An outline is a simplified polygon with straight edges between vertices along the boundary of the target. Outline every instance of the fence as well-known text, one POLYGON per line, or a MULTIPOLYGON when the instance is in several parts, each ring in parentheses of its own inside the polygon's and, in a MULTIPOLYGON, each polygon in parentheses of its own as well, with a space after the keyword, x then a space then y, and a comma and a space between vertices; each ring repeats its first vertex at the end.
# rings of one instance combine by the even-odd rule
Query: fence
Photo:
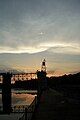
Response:
POLYGON ((19 119, 20 120, 31 120, 33 114, 35 110, 35 108, 37 104, 37 97, 35 97, 35 98, 31 104, 30 106, 26 107, 24 113, 19 119))
MULTIPOLYGON (((29 106, 25 105, 20 105, 12 106, 11 109, 13 110, 10 112, 15 114, 18 113, 22 113, 22 116, 17 120, 31 120, 33 114, 35 110, 35 108, 37 104, 37 96, 35 96, 35 98, 31 104, 29 106)), ((0 106, 0 112, 3 113, 3 106, 0 106)))

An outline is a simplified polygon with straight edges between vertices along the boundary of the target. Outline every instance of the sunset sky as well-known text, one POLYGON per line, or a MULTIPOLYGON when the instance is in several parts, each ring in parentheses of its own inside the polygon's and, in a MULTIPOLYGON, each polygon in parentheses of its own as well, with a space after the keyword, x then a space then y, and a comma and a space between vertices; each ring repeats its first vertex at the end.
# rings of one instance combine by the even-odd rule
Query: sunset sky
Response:
POLYGON ((35 71, 40 68, 41 64, 41 61, 45 58, 46 60, 47 70, 54 74, 55 75, 59 75, 67 73, 71 73, 80 72, 80 0, 0 0, 0 69, 5 68, 3 69, 9 68, 28 71, 35 71))

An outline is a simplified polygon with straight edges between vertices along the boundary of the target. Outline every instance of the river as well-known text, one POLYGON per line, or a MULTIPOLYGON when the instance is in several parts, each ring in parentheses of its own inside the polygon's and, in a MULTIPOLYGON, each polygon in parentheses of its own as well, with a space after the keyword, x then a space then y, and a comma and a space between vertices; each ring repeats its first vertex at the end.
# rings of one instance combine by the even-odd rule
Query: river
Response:
MULTIPOLYGON (((36 95, 37 91, 35 90, 25 90, 15 89, 17 90, 13 89, 10 91, 12 92, 11 96, 12 100, 12 106, 17 105, 21 105, 19 104, 23 105, 22 104, 26 105, 30 105, 34 99, 36 95)), ((0 88, 0 106, 2 106, 2 91, 0 88)))

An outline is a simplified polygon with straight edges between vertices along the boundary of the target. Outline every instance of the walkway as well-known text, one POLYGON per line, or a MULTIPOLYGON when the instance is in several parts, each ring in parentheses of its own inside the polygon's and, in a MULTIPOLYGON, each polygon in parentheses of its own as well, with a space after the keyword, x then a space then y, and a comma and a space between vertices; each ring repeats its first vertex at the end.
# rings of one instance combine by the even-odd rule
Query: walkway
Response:
POLYGON ((15 113, 17 114, 12 113, 8 115, 8 114, 3 115, 5 114, 1 115, 0 116, 0 120, 19 120, 20 116, 21 118, 23 114, 19 113, 20 114, 15 113))
POLYGON ((41 97, 39 107, 37 109, 33 118, 33 120, 80 120, 79 114, 80 116, 80 111, 77 109, 80 109, 78 105, 73 103, 72 100, 70 104, 69 99, 65 99, 62 94, 59 93, 54 90, 50 89, 45 91, 44 91, 41 97))

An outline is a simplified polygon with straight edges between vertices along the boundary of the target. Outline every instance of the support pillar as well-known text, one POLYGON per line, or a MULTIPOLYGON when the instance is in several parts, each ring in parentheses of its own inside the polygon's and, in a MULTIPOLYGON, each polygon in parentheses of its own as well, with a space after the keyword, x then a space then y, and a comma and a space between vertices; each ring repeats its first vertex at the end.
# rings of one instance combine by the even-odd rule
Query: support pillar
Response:
POLYGON ((2 97, 3 109, 3 113, 9 114, 11 111, 11 80, 12 74, 8 73, 3 73, 3 75, 2 73, 3 77, 2 90, 2 97))

